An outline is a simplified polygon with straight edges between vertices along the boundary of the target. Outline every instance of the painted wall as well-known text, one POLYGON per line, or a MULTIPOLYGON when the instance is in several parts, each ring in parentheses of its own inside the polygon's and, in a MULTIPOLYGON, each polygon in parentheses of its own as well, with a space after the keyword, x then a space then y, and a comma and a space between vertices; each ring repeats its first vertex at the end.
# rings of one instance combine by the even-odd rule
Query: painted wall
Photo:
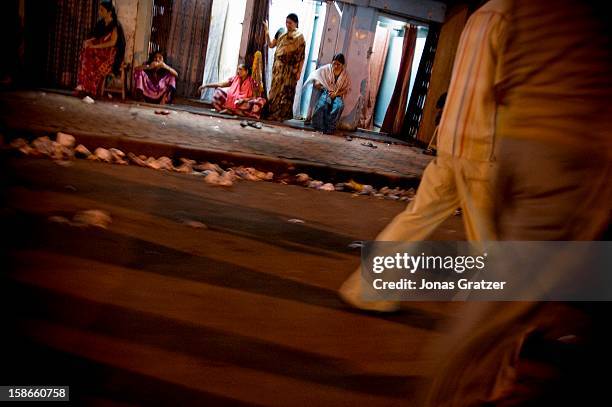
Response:
POLYGON ((132 63, 134 56, 134 47, 138 13, 139 0, 116 0, 115 2, 118 18, 122 26, 126 40, 126 44, 125 61, 131 63, 132 63))
POLYGON ((153 0, 138 0, 136 23, 136 27, 134 37, 133 60, 132 62, 135 67, 146 62, 148 58, 148 50, 152 20, 152 16, 153 0))

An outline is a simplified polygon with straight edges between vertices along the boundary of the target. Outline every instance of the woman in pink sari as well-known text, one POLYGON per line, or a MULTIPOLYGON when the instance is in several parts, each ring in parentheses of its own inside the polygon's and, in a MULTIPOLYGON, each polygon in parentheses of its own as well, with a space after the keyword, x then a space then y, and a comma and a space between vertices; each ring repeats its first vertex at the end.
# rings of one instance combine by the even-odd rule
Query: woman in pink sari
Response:
POLYGON ((217 88, 213 97, 213 105, 216 110, 221 113, 227 113, 258 119, 260 119, 261 111, 266 102, 264 98, 260 97, 257 84, 250 75, 248 67, 241 63, 237 68, 236 75, 230 78, 225 82, 201 85, 199 92, 206 88, 217 88))
POLYGON ((152 103, 166 104, 171 103, 176 87, 176 79, 178 76, 178 72, 165 63, 163 54, 160 52, 155 52, 149 59, 147 64, 135 68, 134 75, 134 85, 137 98, 152 103))

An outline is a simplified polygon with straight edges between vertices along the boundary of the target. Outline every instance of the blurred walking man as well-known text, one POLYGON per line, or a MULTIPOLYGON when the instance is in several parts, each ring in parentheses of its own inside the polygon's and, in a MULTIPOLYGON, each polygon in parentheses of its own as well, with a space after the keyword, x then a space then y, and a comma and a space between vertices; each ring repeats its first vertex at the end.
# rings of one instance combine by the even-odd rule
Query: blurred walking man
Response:
MULTIPOLYGON (((510 29, 500 72, 497 135, 498 141, 498 170, 495 189, 498 232, 500 240, 550 241, 599 240, 609 226, 612 207, 612 76, 609 15, 605 10, 605 2, 578 0, 513 0, 510 12, 510 29)), ((429 406, 522 405, 528 401, 533 405, 598 405, 606 387, 605 378, 594 366, 606 367, 611 353, 606 342, 609 314, 605 303, 486 302, 470 303, 444 353, 429 399, 429 406), (565 385, 533 385, 536 381, 525 379, 526 372, 519 365, 522 345, 532 331, 554 343, 557 338, 573 334, 584 342, 580 356, 566 372, 565 385)), ((549 259, 542 267, 550 269, 549 278, 532 287, 533 297, 554 288, 555 282, 567 277, 560 259, 549 259)), ((578 278, 589 279, 589 270, 584 270, 578 278)))
MULTIPOLYGON (((472 14, 463 30, 458 47, 445 106, 438 132, 438 156, 426 167, 415 198, 377 237, 377 241, 423 241, 445 220, 461 207, 468 240, 477 241, 494 240, 492 177, 495 159, 495 130, 496 114, 495 87, 499 82, 500 49, 505 40, 508 27, 508 0, 491 0, 472 14)), ((340 288, 340 296, 345 302, 359 309, 391 313, 399 308, 399 303, 391 301, 363 301, 362 296, 361 272, 359 268, 340 288)))

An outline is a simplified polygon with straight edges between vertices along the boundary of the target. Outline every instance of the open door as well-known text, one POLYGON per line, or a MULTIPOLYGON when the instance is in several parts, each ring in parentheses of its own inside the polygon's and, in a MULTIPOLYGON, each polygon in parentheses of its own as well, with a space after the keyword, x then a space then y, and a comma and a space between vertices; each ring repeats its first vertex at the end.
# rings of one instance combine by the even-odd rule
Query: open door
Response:
MULTIPOLYGON (((235 75, 236 69, 238 63, 240 50, 241 36, 235 33, 242 33, 242 25, 245 15, 247 0, 213 0, 211 22, 209 33, 209 39, 206 52, 206 59, 203 79, 202 83, 212 83, 224 81, 235 75)), ((210 88, 202 92, 201 99, 208 102, 211 102, 215 90, 210 88)))
MULTIPOLYGON (((380 14, 377 20, 377 26, 370 65, 370 79, 368 105, 364 112, 360 125, 363 129, 379 131, 382 126, 396 88, 400 66, 403 62, 410 67, 409 81, 401 106, 404 113, 412 91, 428 31, 428 27, 423 24, 416 25, 416 38, 412 46, 414 49, 407 55, 403 55, 405 38, 409 31, 407 21, 401 18, 380 14), (412 58, 411 62, 401 60, 407 57, 412 58)), ((415 26, 414 22, 411 26, 415 26)))
MULTIPOLYGON (((298 118, 302 118, 306 115, 308 108, 308 103, 310 99, 311 89, 304 89, 303 85, 309 74, 318 67, 318 61, 319 51, 325 18, 326 7, 324 2, 313 0, 270 0, 269 7, 269 19, 270 35, 274 36, 278 29, 284 29, 285 25, 286 16, 291 13, 297 14, 299 19, 299 26, 298 30, 303 34, 306 44, 306 49, 305 62, 301 74, 300 80, 298 80, 296 90, 296 96, 294 100, 293 113, 294 117, 298 118)), ((271 76, 274 59, 274 48, 268 52, 268 60, 266 66, 266 83, 268 86, 268 91, 271 84, 271 76)))
POLYGON ((363 7, 335 1, 327 3, 327 13, 321 43, 318 65, 329 64, 336 53, 343 53, 347 61, 346 69, 351 80, 351 89, 344 101, 345 106, 338 128, 346 130, 355 130, 358 126, 366 102, 369 77, 369 68, 372 44, 373 44, 376 25, 376 9, 369 7, 363 7))

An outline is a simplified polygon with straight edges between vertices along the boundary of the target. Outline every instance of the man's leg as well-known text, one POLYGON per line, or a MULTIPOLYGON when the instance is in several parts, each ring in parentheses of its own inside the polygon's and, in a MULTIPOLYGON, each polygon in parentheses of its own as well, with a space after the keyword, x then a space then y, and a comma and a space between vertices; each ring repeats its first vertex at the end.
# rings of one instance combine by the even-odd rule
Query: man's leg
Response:
POLYGON ((491 162, 481 162, 470 160, 455 160, 455 167, 456 185, 462 211, 462 214, 468 241, 489 241, 496 240, 496 236, 494 216, 494 195, 492 179, 494 175, 495 164, 491 162))
MULTIPOLYGON (((502 139, 500 143, 500 157, 494 188, 500 219, 498 223, 500 238, 504 240, 597 240, 602 230, 608 225, 612 192, 609 180, 612 174, 609 162, 593 153, 578 153, 570 147, 549 145, 541 142, 502 139)), ((578 317, 551 308, 564 306, 562 303, 525 302, 471 302, 467 306, 444 346, 440 346, 444 351, 430 391, 429 405, 437 407, 467 405, 479 402, 499 400, 515 392, 518 356, 525 338, 535 330, 552 337, 571 333, 575 326, 581 325, 578 317)), ((559 279, 565 278, 562 268, 549 271, 559 279)))
MULTIPOLYGON (((455 211, 459 204, 451 158, 445 157, 438 157, 429 164, 425 170, 415 198, 407 207, 405 211, 396 216, 393 220, 377 237, 376 241, 418 241, 426 239, 437 227, 455 211)), ((374 311, 391 312, 399 309, 399 303, 395 301, 367 301, 362 300, 361 266, 344 282, 339 291, 340 295, 344 301, 357 308, 374 311)))

